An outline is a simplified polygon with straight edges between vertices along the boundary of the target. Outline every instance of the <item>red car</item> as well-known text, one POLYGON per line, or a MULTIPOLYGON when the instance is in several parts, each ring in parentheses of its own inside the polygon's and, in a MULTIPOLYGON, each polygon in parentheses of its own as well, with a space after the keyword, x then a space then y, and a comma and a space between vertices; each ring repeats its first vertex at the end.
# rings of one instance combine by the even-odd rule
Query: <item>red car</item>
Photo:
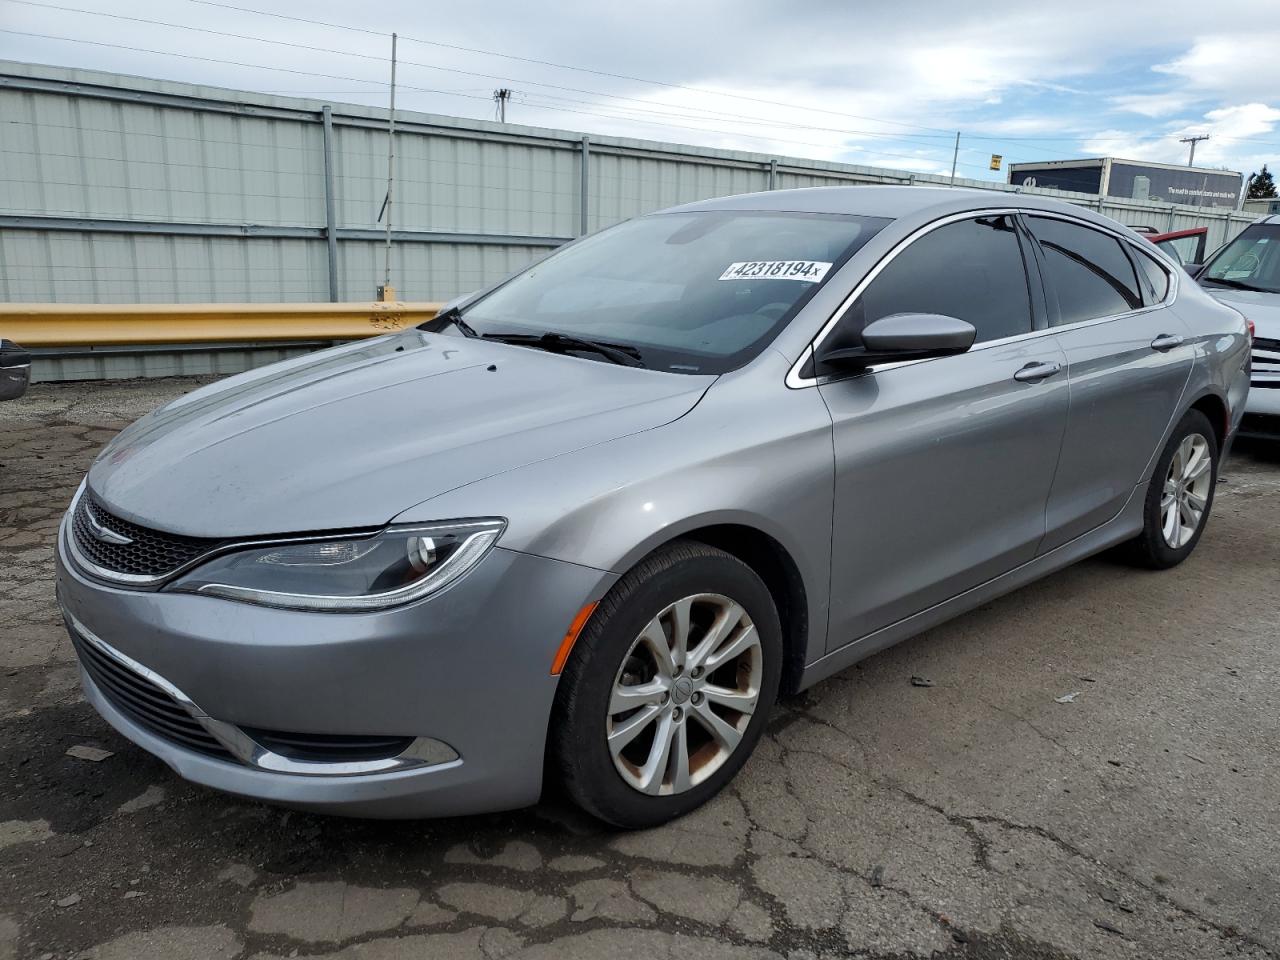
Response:
POLYGON ((1182 265, 1199 265, 1205 262, 1208 227, 1197 227, 1172 232, 1146 234, 1146 239, 1156 245, 1182 265))

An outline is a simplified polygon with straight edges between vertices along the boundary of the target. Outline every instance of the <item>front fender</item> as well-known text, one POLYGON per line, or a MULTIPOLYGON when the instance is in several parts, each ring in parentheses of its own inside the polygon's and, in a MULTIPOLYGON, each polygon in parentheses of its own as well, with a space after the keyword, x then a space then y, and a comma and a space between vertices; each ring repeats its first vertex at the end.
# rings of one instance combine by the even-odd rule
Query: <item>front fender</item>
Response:
POLYGON ((622 574, 653 549, 701 527, 731 523, 754 528, 776 540, 792 556, 808 597, 811 650, 824 651, 827 619, 834 470, 830 416, 816 389, 790 390, 784 384, 786 361, 774 353, 771 359, 721 378, 689 414, 672 423, 475 482, 427 500, 396 518, 398 523, 478 516, 504 516, 509 522, 500 544, 505 548, 622 574))

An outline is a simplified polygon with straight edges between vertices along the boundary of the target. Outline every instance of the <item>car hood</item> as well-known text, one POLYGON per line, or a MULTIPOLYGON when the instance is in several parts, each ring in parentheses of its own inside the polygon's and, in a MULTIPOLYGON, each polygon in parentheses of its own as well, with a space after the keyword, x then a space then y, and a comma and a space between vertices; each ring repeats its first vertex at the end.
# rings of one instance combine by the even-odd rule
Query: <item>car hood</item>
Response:
POLYGON ((1204 290, 1217 300, 1240 311, 1247 318, 1254 321, 1257 336, 1280 340, 1280 294, 1258 291, 1240 290, 1222 287, 1202 286, 1204 290))
POLYGON ((88 474, 89 489, 114 514, 143 525, 193 537, 239 537, 378 526, 417 503, 470 482, 667 423, 690 411, 715 378, 656 372, 496 343, 412 332, 326 351, 231 378, 193 392, 153 412, 120 433, 101 453, 88 474))

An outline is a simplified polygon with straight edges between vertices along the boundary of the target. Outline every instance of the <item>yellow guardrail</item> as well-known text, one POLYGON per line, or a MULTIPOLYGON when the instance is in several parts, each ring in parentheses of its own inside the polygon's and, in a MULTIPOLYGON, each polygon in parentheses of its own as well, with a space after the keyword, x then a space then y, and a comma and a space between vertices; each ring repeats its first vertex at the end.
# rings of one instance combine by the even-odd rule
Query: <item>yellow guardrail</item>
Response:
POLYGON ((358 303, 224 304, 62 304, 0 303, 0 335, 25 347, 114 346, 197 343, 355 339, 380 335, 418 325, 434 317, 441 304, 418 302, 364 302, 358 303))

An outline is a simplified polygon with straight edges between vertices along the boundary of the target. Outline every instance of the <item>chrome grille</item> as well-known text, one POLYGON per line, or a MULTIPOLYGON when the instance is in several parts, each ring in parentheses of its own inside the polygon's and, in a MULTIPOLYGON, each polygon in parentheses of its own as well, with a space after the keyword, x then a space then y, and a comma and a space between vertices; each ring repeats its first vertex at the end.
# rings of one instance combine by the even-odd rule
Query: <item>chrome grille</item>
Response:
POLYGON ((86 560, 106 571, 133 577, 159 578, 172 573, 222 545, 225 541, 176 535, 143 527, 115 516, 107 511, 86 489, 79 498, 72 517, 71 530, 77 550, 86 560), (129 542, 125 543, 109 543, 95 535, 92 529, 95 525, 129 542))
POLYGON ((70 635, 82 665, 92 682, 110 703, 130 720, 157 736, 208 756, 234 762, 235 758, 177 701, 163 689, 98 648, 68 624, 70 635))

